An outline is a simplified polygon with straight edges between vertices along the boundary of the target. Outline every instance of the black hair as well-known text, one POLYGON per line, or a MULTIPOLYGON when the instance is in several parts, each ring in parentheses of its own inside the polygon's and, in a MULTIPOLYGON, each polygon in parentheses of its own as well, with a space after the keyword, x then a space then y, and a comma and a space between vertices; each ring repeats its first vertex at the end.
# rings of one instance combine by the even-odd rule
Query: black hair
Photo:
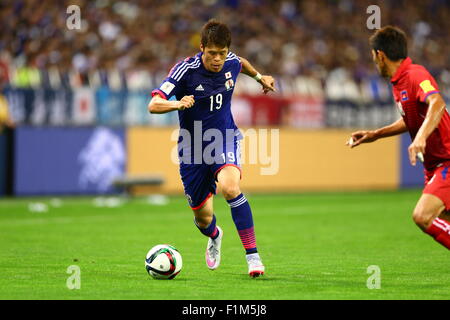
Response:
POLYGON ((222 48, 227 47, 229 48, 231 44, 231 33, 229 29, 226 24, 220 22, 214 19, 210 19, 203 27, 201 33, 201 43, 205 48, 209 45, 213 45, 222 48))
POLYGON ((407 58, 407 40, 406 35, 400 28, 392 26, 386 26, 381 29, 377 30, 370 38, 369 42, 372 49, 376 51, 383 51, 389 59, 393 61, 396 61, 407 58))

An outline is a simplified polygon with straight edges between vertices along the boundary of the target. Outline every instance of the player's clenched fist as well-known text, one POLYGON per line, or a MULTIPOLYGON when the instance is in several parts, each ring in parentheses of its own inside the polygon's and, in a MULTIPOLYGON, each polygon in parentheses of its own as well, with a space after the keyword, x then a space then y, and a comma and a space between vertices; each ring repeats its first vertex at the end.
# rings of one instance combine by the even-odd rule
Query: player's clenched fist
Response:
POLYGON ((183 110, 189 108, 191 108, 194 104, 195 103, 194 96, 192 95, 188 96, 184 96, 181 100, 178 101, 178 110, 183 110))

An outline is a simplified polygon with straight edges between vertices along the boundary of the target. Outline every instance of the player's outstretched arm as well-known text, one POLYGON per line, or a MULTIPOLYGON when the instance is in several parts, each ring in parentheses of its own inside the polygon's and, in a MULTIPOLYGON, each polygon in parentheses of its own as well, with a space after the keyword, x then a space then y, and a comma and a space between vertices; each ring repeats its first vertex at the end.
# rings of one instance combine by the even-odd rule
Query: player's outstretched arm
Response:
POLYGON ((270 91, 276 91, 275 86, 275 80, 272 76, 268 75, 261 75, 250 63, 247 59, 240 57, 239 57, 241 61, 242 65, 242 68, 241 73, 243 73, 253 78, 261 84, 264 94, 266 94, 270 91))
POLYGON ((367 130, 357 131, 352 134, 350 140, 345 144, 353 148, 363 143, 368 143, 373 142, 379 139, 396 135, 401 134, 407 131, 407 128, 403 118, 401 118, 392 124, 382 128, 375 130, 367 130))
POLYGON ((173 111, 179 110, 183 110, 187 108, 190 108, 194 105, 195 101, 193 96, 184 96, 181 100, 177 101, 169 101, 163 98, 158 94, 156 94, 149 103, 148 108, 149 112, 153 114, 160 114, 167 113, 173 111))
POLYGON ((420 153, 425 154, 426 141, 433 131, 437 128, 446 109, 446 104, 442 97, 439 93, 434 93, 428 97, 426 101, 429 106, 427 112, 425 119, 420 128, 414 140, 408 149, 409 154, 410 162, 413 166, 416 164, 416 156, 420 153))

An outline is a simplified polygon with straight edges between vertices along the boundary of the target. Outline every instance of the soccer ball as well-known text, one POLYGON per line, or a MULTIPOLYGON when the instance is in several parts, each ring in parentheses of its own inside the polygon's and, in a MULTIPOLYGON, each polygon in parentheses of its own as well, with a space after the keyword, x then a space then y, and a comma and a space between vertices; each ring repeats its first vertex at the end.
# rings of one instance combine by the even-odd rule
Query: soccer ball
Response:
POLYGON ((157 245, 150 249, 146 256, 145 262, 145 266, 147 271, 153 278, 158 279, 173 279, 181 271, 182 265, 182 258, 178 250, 174 247, 166 244, 157 245))

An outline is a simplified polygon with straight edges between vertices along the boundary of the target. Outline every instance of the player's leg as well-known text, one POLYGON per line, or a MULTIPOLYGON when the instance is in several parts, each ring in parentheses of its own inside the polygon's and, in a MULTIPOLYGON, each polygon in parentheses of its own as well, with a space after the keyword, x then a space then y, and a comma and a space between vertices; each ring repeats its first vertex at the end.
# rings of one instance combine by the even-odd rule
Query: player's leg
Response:
POLYGON ((413 217, 414 222, 426 233, 433 237, 438 242, 450 250, 450 223, 438 217, 445 213, 445 206, 442 200, 433 194, 423 194, 419 200, 414 210, 413 217))
MULTIPOLYGON (((212 196, 208 196, 204 203, 203 203, 199 206, 192 208, 194 215, 194 221, 196 225, 202 232, 208 228, 209 227, 210 227, 215 217, 214 218, 213 207, 213 198, 212 196)), ((204 235, 210 236, 209 232, 204 231, 207 233, 204 235)))
POLYGON ((221 230, 216 224, 216 220, 213 209, 213 194, 215 194, 216 186, 213 174, 211 172, 209 167, 204 165, 182 165, 180 168, 180 173, 184 188, 184 190, 190 206, 194 214, 194 223, 202 234, 209 238, 205 256, 208 268, 213 269, 218 268, 220 261, 220 249, 222 236, 223 234, 221 230))
POLYGON ((247 261, 249 265, 249 275, 255 277, 264 274, 264 266, 262 263, 257 250, 253 219, 250 205, 242 192, 241 192, 239 184, 241 176, 240 170, 235 165, 229 165, 221 168, 217 175, 217 180, 220 188, 231 209, 231 214, 243 246, 245 247, 247 261))
POLYGON ((450 250, 450 225, 446 211, 450 210, 450 175, 448 175, 449 170, 449 166, 442 166, 426 174, 426 184, 422 195, 417 204, 413 214, 413 219, 416 223, 423 231, 431 236, 438 242, 450 250))
POLYGON ((200 232, 209 238, 205 253, 205 257, 206 263, 209 269, 213 270, 218 268, 220 264, 221 256, 221 245, 223 234, 222 230, 216 223, 216 218, 214 214, 213 207, 213 197, 209 197, 203 205, 193 210, 194 214, 194 222, 200 232))
POLYGON ((442 212, 439 216, 439 218, 448 222, 449 224, 450 222, 450 211, 446 211, 442 212))
POLYGON ((219 228, 216 224, 216 218, 214 214, 213 207, 213 198, 211 195, 206 201, 203 205, 197 208, 193 208, 194 218, 194 222, 197 227, 201 233, 210 238, 214 240, 218 237, 219 233, 219 228))

